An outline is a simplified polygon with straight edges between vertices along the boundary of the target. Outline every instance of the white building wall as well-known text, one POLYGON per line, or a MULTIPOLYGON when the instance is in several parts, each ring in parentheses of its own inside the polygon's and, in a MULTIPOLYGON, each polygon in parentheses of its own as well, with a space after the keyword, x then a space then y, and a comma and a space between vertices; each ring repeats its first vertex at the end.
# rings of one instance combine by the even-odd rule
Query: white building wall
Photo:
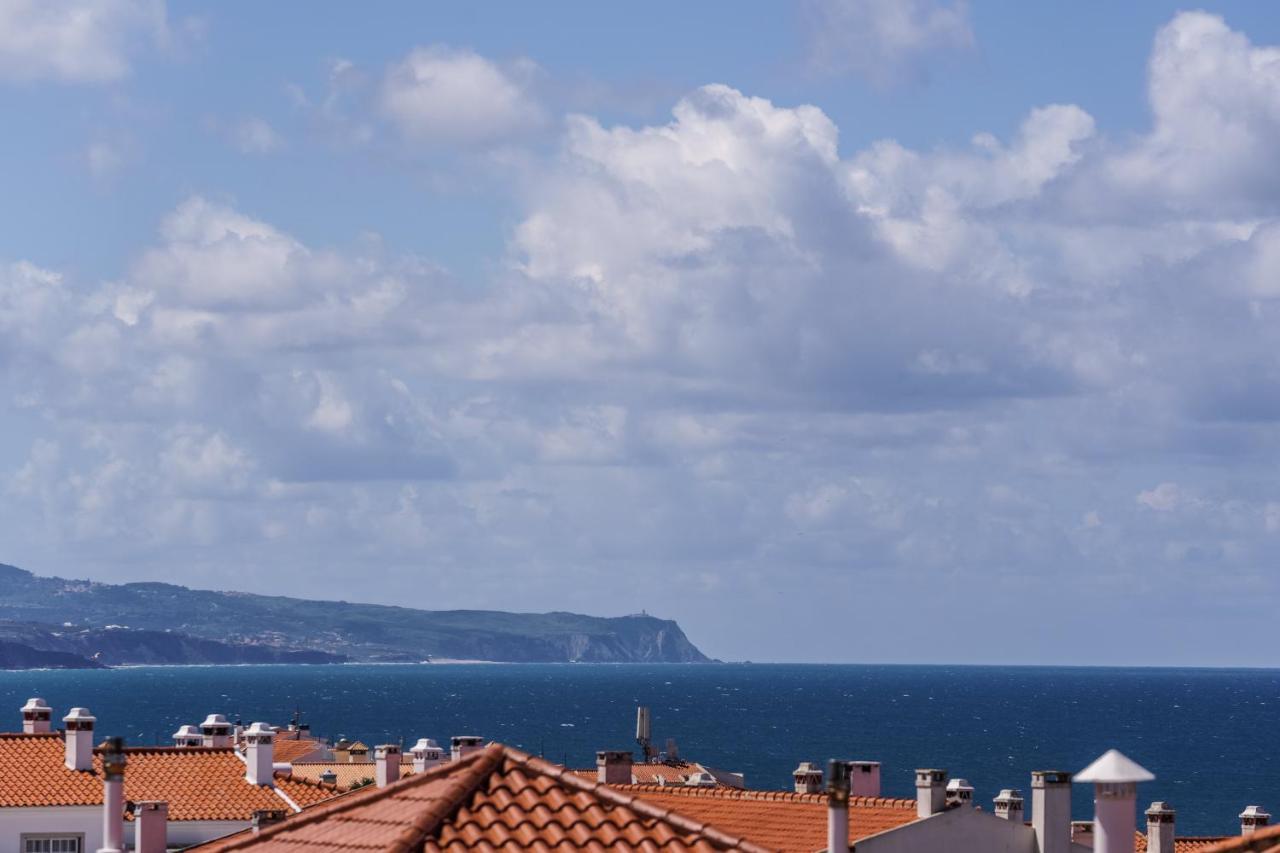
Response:
MULTIPOLYGON (((101 806, 62 806, 37 808, 0 808, 0 853, 22 853, 21 836, 28 834, 79 834, 83 836, 82 852, 93 853, 102 846, 103 815, 101 806)), ((250 821, 170 821, 167 826, 167 843, 172 847, 187 846, 212 840, 250 827, 250 821)), ((134 843, 134 821, 125 821, 125 843, 131 847, 134 843)))
POLYGON ((998 818, 991 814, 970 808, 954 808, 857 841, 856 853, 1038 853, 1034 830, 1028 826, 998 818))
POLYGON ((103 823, 101 806, 64 806, 60 807, 16 808, 0 808, 0 853, 19 853, 23 850, 21 839, 24 834, 79 834, 83 836, 82 850, 91 853, 102 846, 102 829, 103 823))

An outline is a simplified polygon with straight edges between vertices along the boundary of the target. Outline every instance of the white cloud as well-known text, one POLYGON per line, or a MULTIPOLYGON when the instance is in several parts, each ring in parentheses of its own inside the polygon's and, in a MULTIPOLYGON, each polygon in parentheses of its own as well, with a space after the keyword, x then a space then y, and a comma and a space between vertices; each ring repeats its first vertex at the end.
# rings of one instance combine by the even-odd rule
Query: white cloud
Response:
POLYGON ((538 125, 543 121, 542 110, 530 90, 529 79, 534 69, 529 63, 518 63, 506 68, 469 50, 437 45, 415 49, 403 60, 388 70, 381 86, 380 105, 383 114, 411 139, 431 145, 448 145, 470 143, 491 143, 538 125))
POLYGON ((1164 482, 1151 489, 1140 492, 1136 499, 1139 504, 1156 511, 1167 512, 1177 508, 1184 502, 1184 495, 1182 490, 1176 483, 1164 482))
POLYGON ((269 122, 260 117, 247 117, 236 123, 231 131, 231 139, 237 150, 245 154, 268 154, 276 152, 284 147, 284 139, 272 126, 269 122))
POLYGON ((130 54, 141 45, 165 43, 169 37, 165 0, 61 0, 54 2, 39 0, 6 0, 0 7, 0 79, 20 82, 45 79, 79 83, 109 82, 125 76, 130 72, 130 54))
POLYGON ((898 83, 905 78, 917 78, 922 72, 922 63, 931 56, 944 52, 971 48, 974 43, 967 0, 807 0, 804 9, 813 66, 829 73, 855 73, 879 85, 898 83))

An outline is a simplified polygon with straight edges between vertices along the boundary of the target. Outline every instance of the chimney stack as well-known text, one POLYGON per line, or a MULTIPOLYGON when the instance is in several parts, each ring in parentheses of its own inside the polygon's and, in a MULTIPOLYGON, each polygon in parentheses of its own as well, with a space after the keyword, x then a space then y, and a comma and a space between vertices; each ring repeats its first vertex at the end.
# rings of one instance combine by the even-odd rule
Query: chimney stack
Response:
POLYGON ((256 722, 242 732, 242 739, 245 745, 246 771, 246 779, 251 785, 270 786, 274 785, 274 742, 275 732, 264 722, 256 722))
POLYGON ((1040 853, 1069 853, 1071 841, 1071 790, 1072 776, 1069 772, 1053 770, 1032 772, 1032 821, 1040 853))
POLYGON ((794 785, 795 792, 813 794, 822 792, 823 786, 823 772, 820 767, 812 762, 806 761, 800 763, 793 773, 794 785))
POLYGON ((65 764, 69 769, 77 771, 90 771, 93 767, 93 732, 96 719, 84 707, 74 707, 63 720, 65 727, 65 764))
POLYGON ((1239 816, 1241 823, 1241 836, 1251 835, 1260 828, 1268 826, 1271 815, 1258 805, 1249 805, 1239 816))
POLYGON ((596 752, 597 780, 600 784, 614 785, 627 785, 632 783, 633 752, 627 750, 604 750, 596 752))
POLYGON ((227 747, 231 745, 231 725, 223 714, 210 713, 200 726, 202 737, 202 745, 208 747, 227 747))
POLYGON ((394 783, 400 778, 401 760, 401 751, 399 746, 395 744, 383 744, 375 747, 375 780, 377 787, 382 788, 394 783))
POLYGON ((851 796, 877 798, 881 797, 881 763, 876 761, 857 760, 850 763, 851 796))
POLYGON ((443 750, 432 738, 421 738, 416 742, 411 751, 415 773, 420 773, 444 763, 443 750))
POLYGON ((1135 847, 1136 825, 1136 783, 1155 779, 1151 773, 1113 748, 1105 753, 1077 775, 1075 781, 1082 783, 1093 783, 1095 792, 1094 848, 1097 853, 1133 853, 1135 847))
POLYGON ((336 785, 337 781, 337 775, 335 771, 330 768, 321 773, 319 777, 319 781, 326 784, 336 785))
POLYGON ((453 736, 451 739, 451 756, 453 761, 457 761, 466 756, 479 751, 483 750, 483 738, 478 736, 453 736))
POLYGON ((1145 813, 1147 821, 1147 853, 1174 853, 1175 821, 1176 813, 1174 809, 1163 801, 1157 801, 1152 803, 1145 813))
POLYGON ((972 807, 974 789, 964 778, 957 778, 949 781, 946 787, 946 804, 965 807, 972 807))
POLYGON ((253 834, 256 835, 263 829, 277 824, 283 821, 289 815, 284 809, 262 809, 252 812, 250 824, 253 834))
POLYGON ((928 817, 944 810, 946 802, 946 787, 948 773, 945 769, 917 769, 915 786, 917 791, 917 817, 928 817))
POLYGON ((167 849, 167 824, 168 804, 163 801, 141 801, 134 804, 133 812, 135 820, 135 853, 164 853, 167 849))
POLYGON ((113 737, 106 740, 103 745, 102 760, 104 793, 103 816, 103 845, 97 853, 124 853, 124 774, 127 760, 124 751, 123 738, 113 737))
POLYGON ((185 748, 199 747, 203 745, 203 737, 199 729, 192 725, 188 724, 182 726, 173 734, 172 738, 176 747, 185 748))
POLYGON ((1006 789, 1001 790, 993 800, 995 816, 1018 824, 1023 824, 1024 802, 1020 789, 1006 789))
POLYGON ((51 724, 52 710, 43 698, 31 697, 21 709, 24 734, 46 734, 51 732, 51 724))
POLYGON ((828 853, 848 853, 849 827, 849 797, 850 791, 849 762, 832 759, 828 765, 828 830, 827 849, 828 853))

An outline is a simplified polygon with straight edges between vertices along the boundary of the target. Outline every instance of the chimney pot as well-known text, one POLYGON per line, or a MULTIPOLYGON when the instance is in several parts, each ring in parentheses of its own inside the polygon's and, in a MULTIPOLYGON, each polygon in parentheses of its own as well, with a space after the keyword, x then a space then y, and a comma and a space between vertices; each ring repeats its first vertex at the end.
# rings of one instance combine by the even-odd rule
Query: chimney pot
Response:
POLYGON ((850 763, 851 796, 877 798, 881 796, 881 766, 879 761, 855 760, 850 763))
POLYGON ((210 713, 200 726, 202 736, 203 746, 223 748, 231 745, 231 725, 223 714, 210 713))
POLYGON ((972 807, 974 788, 964 778, 955 778, 948 782, 946 788, 946 805, 952 805, 972 807))
POLYGON ((274 742, 275 732, 264 722, 255 722, 241 734, 245 747, 246 769, 246 780, 252 785, 274 786, 274 742))
POLYGON ((1271 815, 1258 805, 1249 805, 1239 816, 1241 823, 1241 836, 1251 835, 1259 829, 1268 825, 1271 815))
POLYGON ((483 749, 483 745, 484 739, 479 736, 453 736, 451 739, 451 756, 453 761, 457 761, 466 756, 479 751, 483 749))
POLYGON ((811 794, 820 793, 823 788, 823 772, 819 766, 812 762, 802 761, 793 772, 794 786, 795 793, 807 793, 811 794))
POLYGON ((134 804, 133 811, 135 822, 135 853, 164 853, 167 849, 167 824, 168 804, 163 801, 139 801, 134 804))
POLYGON ((1069 853, 1071 841, 1071 795, 1072 773, 1053 769, 1032 772, 1032 822, 1039 845, 1040 853, 1069 853))
POLYGON ((1094 848, 1097 853, 1133 853, 1136 833, 1136 786, 1138 782, 1155 779, 1151 773, 1116 750, 1112 748, 1074 777, 1077 783, 1093 783, 1095 792, 1094 848))
POLYGON ((828 781, 827 785, 828 803, 828 832, 827 847, 828 853, 848 853, 849 825, 850 762, 833 759, 828 762, 828 781))
POLYGON ((92 769, 93 741, 93 732, 96 719, 84 707, 74 707, 63 719, 65 730, 65 764, 69 769, 77 771, 88 771, 92 769))
POLYGON ((186 748, 199 747, 203 745, 203 736, 198 728, 189 724, 184 724, 171 736, 176 747, 186 748))
POLYGON ((419 773, 444 763, 443 751, 437 742, 429 738, 420 738, 415 744, 410 751, 413 758, 414 773, 419 773))
POLYGON ((596 752, 597 780, 600 784, 616 785, 625 785, 633 783, 632 768, 634 759, 632 751, 627 750, 604 750, 596 752))
POLYGON ((948 772, 944 769, 925 768, 916 770, 917 808, 918 817, 928 817, 944 810, 946 803, 946 788, 948 772))
POLYGON ((23 724, 23 733, 28 734, 46 734, 51 732, 52 709, 42 697, 31 697, 21 709, 23 724))
MULTIPOLYGON (((127 760, 124 750, 124 740, 119 737, 111 737, 104 741, 101 748, 103 787, 103 845, 97 853, 123 853, 124 815, 124 776, 127 760)), ((80 734, 89 734, 81 729, 80 734)))
POLYGON ((399 780, 401 765, 401 754, 400 747, 395 744, 383 744, 375 747, 375 780, 377 787, 385 787, 399 780))
POLYGON ((1145 814, 1147 821, 1147 853, 1173 853, 1174 849, 1175 827, 1176 812, 1170 805, 1162 801, 1156 801, 1146 810, 1145 814))
POLYGON ((286 811, 282 809, 265 809, 263 810, 255 810, 251 815, 251 827, 255 835, 262 829, 279 823, 285 819, 287 815, 286 811))
POLYGON ((993 799, 994 813, 997 817, 1017 823, 1023 823, 1024 801, 1021 790, 1005 788, 993 799))

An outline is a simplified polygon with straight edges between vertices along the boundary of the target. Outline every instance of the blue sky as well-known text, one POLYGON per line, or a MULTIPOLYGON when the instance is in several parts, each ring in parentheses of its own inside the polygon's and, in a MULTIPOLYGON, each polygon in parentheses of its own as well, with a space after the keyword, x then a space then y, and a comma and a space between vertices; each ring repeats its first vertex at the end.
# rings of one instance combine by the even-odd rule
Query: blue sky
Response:
POLYGON ((0 537, 3 560, 46 574, 140 580, 441 607, 661 613, 676 618, 707 653, 731 659, 1275 665, 1263 625, 1280 598, 1280 492, 1275 475, 1280 364, 1274 351, 1280 283, 1280 16, 1268 2, 1180 5, 849 0, 797 3, 324 4, 18 0, 0 9, 0 187, 0 537))

